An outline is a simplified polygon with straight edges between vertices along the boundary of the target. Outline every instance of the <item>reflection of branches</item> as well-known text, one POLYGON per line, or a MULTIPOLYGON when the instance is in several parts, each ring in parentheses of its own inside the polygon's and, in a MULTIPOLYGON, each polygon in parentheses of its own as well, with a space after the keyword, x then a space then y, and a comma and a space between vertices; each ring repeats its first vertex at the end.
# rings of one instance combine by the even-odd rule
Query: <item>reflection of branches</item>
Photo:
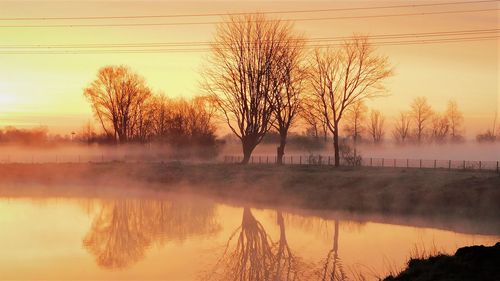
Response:
POLYGON ((277 249, 274 261, 275 263, 273 267, 274 276, 273 280, 277 281, 280 280, 297 280, 299 272, 299 262, 296 256, 294 256, 290 248, 286 237, 285 224, 282 212, 277 210, 277 222, 279 226, 280 232, 280 236, 279 240, 277 244, 277 249))
POLYGON ((295 280, 299 280, 300 264, 299 259, 294 255, 288 243, 285 228, 285 222, 281 211, 277 211, 277 222, 280 231, 279 236, 279 240, 275 243, 272 242, 261 223, 257 221, 249 208, 244 208, 242 223, 230 236, 224 252, 211 273, 206 279, 211 280, 268 281, 295 280))
POLYGON ((151 237, 141 230, 148 224, 138 205, 129 200, 124 200, 113 204, 104 205, 99 214, 94 220, 91 229, 84 239, 84 245, 96 258, 98 265, 108 268, 121 268, 140 259, 144 254, 145 248, 151 243, 151 237))
POLYGON ((324 262, 321 274, 321 281, 339 281, 348 280, 342 266, 340 259, 338 255, 338 250, 339 228, 339 224, 338 220, 335 220, 334 235, 333 247, 328 253, 327 257, 324 262))
POLYGON ((241 226, 236 229, 230 237, 223 255, 217 263, 212 274, 206 279, 213 279, 214 277, 218 280, 238 280, 242 281, 247 280, 251 281, 260 280, 270 280, 271 273, 270 268, 274 261, 272 247, 272 243, 261 223, 255 219, 249 208, 245 207, 243 211, 243 216, 241 226), (237 237, 236 244, 233 249, 233 239, 237 237))
POLYGON ((156 200, 126 200, 107 201, 103 203, 100 211, 94 219, 91 228, 83 240, 84 247, 95 256, 98 265, 107 268, 124 268, 140 260, 144 255, 146 249, 155 242, 160 243, 170 239, 184 239, 190 235, 198 235, 212 233, 218 230, 218 226, 214 218, 214 210, 211 205, 197 204, 189 204, 156 200))

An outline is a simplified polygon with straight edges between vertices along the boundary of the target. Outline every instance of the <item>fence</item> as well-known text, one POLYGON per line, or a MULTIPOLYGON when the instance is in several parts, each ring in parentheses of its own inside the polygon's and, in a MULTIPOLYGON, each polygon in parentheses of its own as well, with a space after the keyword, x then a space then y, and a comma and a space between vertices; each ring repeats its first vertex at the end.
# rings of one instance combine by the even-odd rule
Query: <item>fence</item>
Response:
MULTIPOLYGON (((448 169, 461 170, 482 170, 495 171, 499 174, 499 161, 482 161, 460 160, 440 160, 418 159, 377 158, 363 158, 357 166, 370 167, 381 167, 404 168, 448 169)), ((283 158, 283 164, 294 165, 334 165, 334 160, 333 156, 323 155, 309 155, 305 156, 301 155, 292 155, 283 158)), ((250 163, 257 164, 276 164, 276 156, 262 155, 255 155, 250 158, 250 163)), ((236 156, 230 155, 228 156, 224 156, 223 163, 238 163, 242 161, 242 156, 236 156)), ((341 161, 341 166, 354 166, 342 161, 341 161)))
POLYGON ((99 154, 83 154, 79 155, 67 154, 44 154, 22 155, 0 155, 0 164, 11 164, 16 163, 29 164, 52 163, 99 163, 122 162, 145 162, 152 163, 166 161, 175 161, 180 159, 149 155, 138 155, 116 154, 109 154, 101 153, 99 154))

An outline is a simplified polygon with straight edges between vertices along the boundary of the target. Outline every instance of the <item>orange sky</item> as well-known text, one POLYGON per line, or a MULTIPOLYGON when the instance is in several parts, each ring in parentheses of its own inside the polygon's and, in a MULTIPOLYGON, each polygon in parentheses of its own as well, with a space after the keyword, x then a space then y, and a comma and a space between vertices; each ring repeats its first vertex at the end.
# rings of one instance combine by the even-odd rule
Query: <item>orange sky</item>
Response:
MULTIPOLYGON (((126 64, 144 76, 155 91, 162 91, 171 96, 191 96, 199 92, 199 70, 207 53, 79 54, 5 54, 5 49, 0 48, 0 127, 8 125, 23 127, 47 125, 51 131, 64 134, 77 130, 87 121, 92 119, 91 111, 82 94, 82 89, 93 79, 99 67, 110 64, 126 64)), ((373 107, 384 110, 390 118, 401 110, 406 110, 413 98, 422 95, 427 97, 436 110, 444 110, 449 99, 454 98, 465 113, 468 134, 473 135, 489 126, 500 103, 498 94, 499 84, 499 51, 498 40, 420 45, 380 46, 379 52, 388 56, 395 67, 395 75, 387 83, 391 96, 368 103, 373 107)), ((25 17, 53 17, 151 15, 206 13, 221 13, 243 11, 268 11, 399 5, 421 3, 436 3, 436 1, 271 1, 267 2, 247 1, 232 2, 220 1, 141 1, 134 2, 98 1, 1 1, 0 6, 0 18, 25 17)), ((0 21, 0 31, 1 45, 40 44, 83 44, 102 43, 106 44, 193 41, 210 41, 214 29, 213 25, 108 27, 13 28, 1 27, 7 25, 37 24, 150 22, 219 21, 218 17, 204 18, 190 18, 88 21, 0 21)), ((296 22, 296 29, 310 37, 326 37, 347 36, 353 33, 380 34, 415 33, 499 28, 499 10, 486 12, 359 19, 350 19, 296 22)), ((374 10, 283 15, 282 17, 330 17, 496 8, 500 2, 468 5, 374 10)))

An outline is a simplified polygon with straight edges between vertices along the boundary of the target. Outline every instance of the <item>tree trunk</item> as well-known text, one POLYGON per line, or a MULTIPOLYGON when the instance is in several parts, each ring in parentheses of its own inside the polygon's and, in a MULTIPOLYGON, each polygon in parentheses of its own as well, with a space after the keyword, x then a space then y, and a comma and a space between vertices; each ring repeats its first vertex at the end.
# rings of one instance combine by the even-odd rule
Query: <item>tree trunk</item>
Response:
POLYGON ((334 153, 334 155, 335 167, 339 167, 340 165, 339 145, 338 127, 339 126, 335 126, 335 129, 333 135, 334 153))
POLYGON ((252 153, 256 145, 252 142, 248 140, 242 140, 243 156, 243 160, 242 158, 241 164, 248 164, 250 160, 251 156, 252 153))
POLYGON ((277 147, 277 164, 283 164, 283 160, 286 143, 286 139, 287 137, 286 133, 280 133, 280 145, 281 146, 277 147))

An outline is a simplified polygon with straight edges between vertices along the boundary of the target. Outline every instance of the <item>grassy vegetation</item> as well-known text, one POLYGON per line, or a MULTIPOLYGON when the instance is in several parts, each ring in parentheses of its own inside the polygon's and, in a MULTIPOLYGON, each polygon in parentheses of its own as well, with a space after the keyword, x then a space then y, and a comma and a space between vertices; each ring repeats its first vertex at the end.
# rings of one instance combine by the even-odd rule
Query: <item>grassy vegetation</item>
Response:
POLYGON ((274 205, 279 204, 314 209, 333 209, 360 213, 425 214, 479 218, 500 219, 500 175, 491 172, 469 171, 456 171, 425 169, 359 168, 337 168, 321 166, 298 166, 207 164, 188 164, 170 163, 166 164, 136 163, 107 163, 103 164, 10 164, 0 165, 0 182, 3 186, 2 193, 9 192, 7 186, 33 184, 49 186, 54 185, 77 185, 94 186, 98 189, 103 185, 143 185, 147 188, 166 190, 185 190, 222 197, 274 205))

